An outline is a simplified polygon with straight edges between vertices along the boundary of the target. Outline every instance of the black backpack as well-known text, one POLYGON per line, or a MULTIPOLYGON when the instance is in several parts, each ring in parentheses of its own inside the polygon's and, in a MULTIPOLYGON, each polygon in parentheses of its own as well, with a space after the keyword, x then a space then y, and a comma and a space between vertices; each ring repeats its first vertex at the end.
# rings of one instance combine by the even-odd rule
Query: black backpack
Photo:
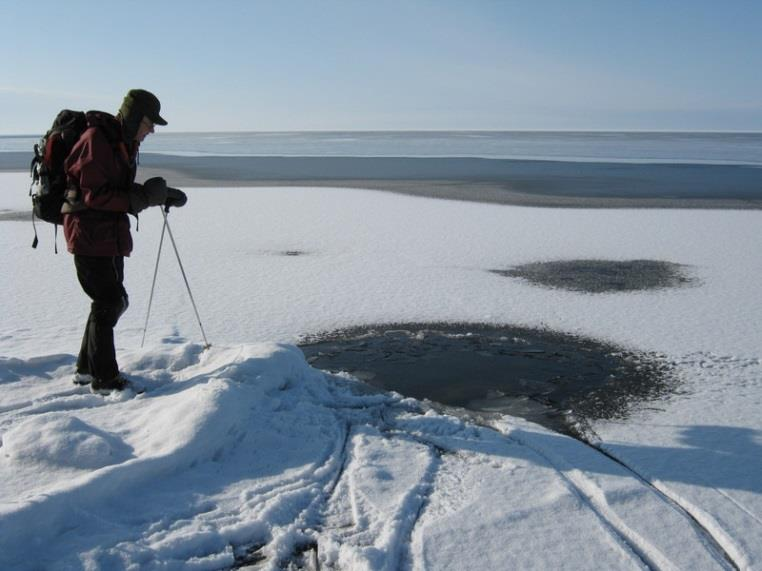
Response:
POLYGON ((58 113, 51 127, 38 143, 34 145, 34 155, 30 168, 32 180, 29 193, 32 198, 35 237, 31 247, 37 248, 38 240, 34 219, 38 218, 57 226, 63 223, 61 209, 64 203, 67 186, 67 179, 63 163, 82 134, 87 128, 87 120, 84 112, 65 109, 58 113))

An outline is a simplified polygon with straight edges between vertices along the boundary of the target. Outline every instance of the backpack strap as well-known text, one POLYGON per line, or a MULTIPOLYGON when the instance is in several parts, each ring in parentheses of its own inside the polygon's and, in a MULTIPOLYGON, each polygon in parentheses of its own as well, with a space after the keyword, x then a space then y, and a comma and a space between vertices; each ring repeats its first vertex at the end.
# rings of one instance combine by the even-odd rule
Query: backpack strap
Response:
POLYGON ((31 161, 30 166, 30 174, 32 181, 30 188, 29 195, 32 196, 32 188, 39 179, 39 174, 36 165, 42 162, 42 155, 40 151, 39 144, 35 143, 34 148, 34 155, 31 161))
MULTIPOLYGON (((38 180, 38 174, 35 166, 39 159, 38 150, 38 146, 36 143, 34 147, 35 156, 32 160, 31 168, 32 182, 29 189, 29 196, 31 197, 33 193, 33 189, 34 185, 38 180)), ((39 242, 36 228, 34 207, 32 209, 32 221, 34 233, 34 238, 32 244, 32 248, 36 249, 39 242)))
MULTIPOLYGON (((37 248, 39 242, 36 228, 34 211, 32 211, 32 220, 34 232, 34 238, 32 244, 32 248, 35 249, 37 248)), ((58 224, 54 224, 54 253, 58 255, 57 242, 57 238, 58 224)))
POLYGON ((34 238, 32 244, 32 248, 36 250, 38 243, 38 238, 35 221, 35 214, 33 209, 32 211, 32 220, 34 232, 34 238))

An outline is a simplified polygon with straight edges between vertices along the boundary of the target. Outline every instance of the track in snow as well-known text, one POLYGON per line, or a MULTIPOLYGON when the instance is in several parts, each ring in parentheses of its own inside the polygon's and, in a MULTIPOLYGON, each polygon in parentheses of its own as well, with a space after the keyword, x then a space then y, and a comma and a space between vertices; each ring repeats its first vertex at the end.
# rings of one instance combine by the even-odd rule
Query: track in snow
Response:
MULTIPOLYGON (((285 382, 256 375, 268 362, 240 351, 219 364, 191 361, 173 384, 159 378, 156 389, 139 399, 110 401, 68 388, 69 379, 52 377, 60 363, 36 366, 39 376, 18 382, 52 382, 38 398, 17 401, 0 414, 0 426, 15 426, 29 418, 82 417, 93 423, 114 414, 146 414, 146 409, 168 400, 156 411, 171 411, 172 400, 218 387, 208 424, 216 434, 200 431, 184 453, 175 452, 164 458, 109 468, 130 488, 158 471, 170 478, 168 486, 194 486, 193 470, 222 470, 210 489, 201 488, 187 505, 171 505, 130 532, 132 539, 110 540, 95 549, 96 554, 127 553, 157 565, 203 554, 220 559, 219 568, 387 569, 456 568, 488 568, 489 548, 509 556, 545 557, 544 548, 534 553, 513 523, 506 530, 516 534, 488 548, 472 550, 496 537, 479 535, 480 513, 508 523, 525 511, 524 520, 544 522, 545 513, 558 513, 568 521, 545 522, 564 530, 572 523, 581 530, 579 540, 603 561, 631 569, 726 569, 743 567, 705 527, 677 501, 602 451, 532 425, 506 421, 493 428, 477 426, 451 416, 438 415, 426 405, 390 395, 363 394, 353 381, 297 367, 285 382), (263 462, 282 459, 275 444, 273 456, 262 455, 272 439, 282 437, 285 447, 296 445, 301 434, 313 435, 322 433, 313 447, 305 446, 295 465, 285 464, 272 473, 262 470, 263 462), (456 544, 475 534, 460 555, 437 553, 440 531, 456 544), (264 382, 264 392, 248 394, 264 382)), ((70 510, 80 496, 75 487, 74 492, 52 492, 27 511, 72 520, 70 510)), ((89 484, 89 511, 100 514, 99 494, 108 497, 108 486, 95 480, 89 484)), ((554 546, 563 558, 565 545, 554 546)), ((97 517, 114 517, 106 511, 97 517)))

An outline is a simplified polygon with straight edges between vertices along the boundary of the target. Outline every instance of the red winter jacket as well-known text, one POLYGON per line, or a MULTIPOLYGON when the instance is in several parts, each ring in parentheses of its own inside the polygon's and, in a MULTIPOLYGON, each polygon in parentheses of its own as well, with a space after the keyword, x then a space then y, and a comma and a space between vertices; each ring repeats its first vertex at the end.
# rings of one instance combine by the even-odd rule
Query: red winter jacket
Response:
POLYGON ((121 123, 113 116, 105 112, 91 111, 86 114, 88 127, 74 147, 64 163, 69 188, 77 190, 76 202, 67 208, 72 211, 67 213, 65 205, 63 226, 68 250, 73 254, 93 256, 129 256, 133 246, 130 231, 130 223, 127 213, 130 208, 130 193, 133 186, 136 172, 135 157, 137 153, 138 143, 129 152, 123 140, 121 123))

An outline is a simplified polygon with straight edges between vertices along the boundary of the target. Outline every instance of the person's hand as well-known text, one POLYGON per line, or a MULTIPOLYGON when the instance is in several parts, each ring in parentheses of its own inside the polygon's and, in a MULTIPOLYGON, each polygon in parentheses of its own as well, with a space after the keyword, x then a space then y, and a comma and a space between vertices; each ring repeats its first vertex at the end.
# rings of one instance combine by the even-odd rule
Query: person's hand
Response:
POLYGON ((143 188, 147 200, 148 206, 155 206, 164 204, 167 199, 167 192, 168 190, 165 179, 161 177, 153 177, 143 182, 143 188))
POLYGON ((178 189, 170 187, 167 187, 167 194, 165 202, 165 210, 168 211, 170 207, 181 207, 185 205, 187 201, 187 195, 182 191, 178 189))
POLYGON ((129 196, 130 200, 129 212, 136 214, 151 206, 164 205, 167 199, 167 190, 166 181, 161 177, 153 177, 142 184, 134 183, 129 196))

